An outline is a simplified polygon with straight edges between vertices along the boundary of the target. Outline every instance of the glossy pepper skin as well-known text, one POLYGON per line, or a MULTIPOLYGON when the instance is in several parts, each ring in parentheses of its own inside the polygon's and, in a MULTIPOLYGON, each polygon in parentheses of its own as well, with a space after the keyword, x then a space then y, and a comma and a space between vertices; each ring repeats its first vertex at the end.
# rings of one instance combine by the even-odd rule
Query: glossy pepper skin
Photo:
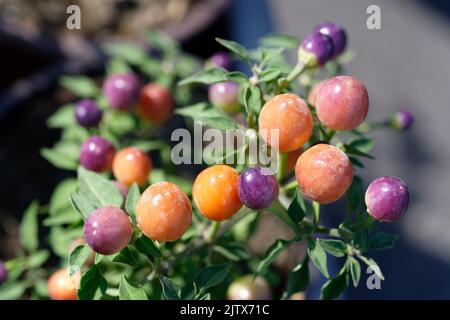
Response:
POLYGON ((201 213, 210 220, 219 221, 223 221, 228 219, 238 212, 242 205, 238 192, 239 173, 232 167, 225 165, 214 165, 202 171, 196 178, 193 185, 192 193, 194 202, 201 213))
POLYGON ((136 208, 136 219, 139 227, 145 235, 151 239, 159 241, 173 241, 177 240, 184 234, 191 224, 192 220, 192 208, 188 197, 177 185, 167 182, 159 182, 148 187, 143 193, 138 201, 136 208))
POLYGON ((414 122, 414 117, 412 113, 406 110, 401 110, 393 115, 391 122, 392 127, 400 131, 405 131, 409 130, 412 126, 414 122))
POLYGON ((409 191, 405 182, 400 178, 392 176, 386 176, 375 179, 367 189, 365 196, 365 201, 368 213, 378 221, 387 222, 392 222, 401 218, 407 211, 409 203, 409 191))
POLYGON ((113 160, 115 153, 115 148, 109 141, 104 138, 100 136, 92 136, 85 141, 82 145, 80 151, 80 164, 85 168, 92 171, 99 172, 103 172, 107 171, 111 169, 113 160))
POLYGON ((87 128, 94 127, 98 125, 102 118, 103 113, 101 109, 100 109, 95 101, 91 99, 84 99, 77 102, 75 106, 75 117, 77 122, 82 126, 87 128))
POLYGON ((237 113, 240 111, 239 94, 239 84, 229 81, 227 82, 223 82, 212 84, 209 88, 208 94, 211 104, 223 111, 229 113, 237 113))
POLYGON ((206 68, 216 67, 218 68, 222 68, 228 70, 230 70, 231 66, 231 57, 229 53, 225 52, 217 52, 211 56, 206 62, 206 68))
POLYGON ((322 66, 326 63, 332 58, 334 50, 333 43, 329 37, 317 31, 314 31, 306 37, 303 40, 298 51, 298 56, 299 60, 307 67, 313 67, 322 66))
POLYGON ((269 169, 261 167, 253 167, 247 169, 240 174, 238 189, 239 196, 243 204, 249 208, 254 209, 261 209, 269 207, 273 201, 277 198, 279 190, 278 182, 276 178, 269 169))
POLYGON ((317 144, 303 152, 298 159, 295 170, 297 181, 301 190, 306 197, 321 204, 325 204, 333 202, 342 197, 351 185, 353 178, 353 168, 351 162, 346 154, 335 146, 324 144, 317 144))
POLYGON ((109 76, 105 81, 103 87, 103 93, 111 108, 121 110, 129 110, 135 106, 139 98, 140 82, 139 78, 135 74, 131 73, 119 73, 109 76))
POLYGON ((332 22, 325 22, 315 27, 314 31, 315 31, 327 36, 330 38, 333 44, 333 51, 332 58, 335 58, 341 54, 345 50, 347 43, 347 36, 344 28, 336 23, 332 22))
POLYGON ((125 248, 131 240, 133 229, 128 215, 122 210, 116 207, 110 206, 105 206, 97 209, 86 219, 83 232, 85 240, 92 249, 96 252, 105 255, 115 254, 125 248))

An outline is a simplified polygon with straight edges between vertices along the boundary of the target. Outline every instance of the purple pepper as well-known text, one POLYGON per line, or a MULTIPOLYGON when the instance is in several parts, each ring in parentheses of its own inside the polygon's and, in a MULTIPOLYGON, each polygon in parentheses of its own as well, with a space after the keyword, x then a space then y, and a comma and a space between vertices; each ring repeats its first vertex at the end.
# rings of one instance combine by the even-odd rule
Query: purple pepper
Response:
POLYGON ((334 50, 333 43, 331 39, 327 36, 319 32, 315 31, 308 35, 302 42, 299 49, 299 59, 305 66, 310 67, 322 66, 332 58, 334 50))
POLYGON ((212 84, 209 88, 208 94, 210 102, 216 107, 226 112, 231 113, 237 113, 240 111, 239 94, 239 84, 229 81, 227 82, 223 82, 212 84))
POLYGON ((106 206, 97 209, 88 217, 85 223, 83 232, 85 241, 95 252, 106 255, 117 253, 126 247, 131 240, 133 229, 129 217, 124 211, 116 207, 110 206, 106 206))
POLYGON ((136 104, 139 98, 140 85, 140 81, 138 77, 134 74, 130 73, 122 73, 118 74, 114 74, 107 78, 103 86, 103 93, 110 106, 114 109, 127 110, 133 108, 136 104))
POLYGON ((405 182, 399 178, 392 176, 386 176, 375 179, 367 189, 365 196, 365 201, 368 213, 378 221, 387 222, 392 222, 397 220, 403 216, 407 210, 409 202, 409 193, 408 188, 405 182))
POLYGON ((115 152, 115 148, 109 141, 104 138, 100 136, 93 136, 84 141, 80 150, 80 164, 85 168, 92 171, 99 172, 103 172, 109 170, 111 167, 115 152))
POLYGON ((331 40, 333 44, 334 51, 332 57, 335 58, 341 54, 345 49, 347 42, 347 36, 345 30, 339 25, 333 22, 326 22, 317 26, 314 30, 324 35, 328 36, 331 40))
POLYGON ((279 189, 278 183, 276 178, 269 169, 261 167, 253 167, 245 170, 240 175, 238 186, 238 194, 243 204, 249 208, 254 209, 261 209, 269 207, 273 201, 277 198, 279 189))
POLYGON ((0 261, 0 284, 1 284, 7 280, 7 271, 3 261, 0 261))
POLYGON ((84 99, 77 102, 75 106, 75 116, 76 120, 81 126, 89 128, 90 127, 94 127, 98 125, 102 118, 103 111, 100 109, 95 101, 91 99, 84 99))
POLYGON ((406 110, 402 110, 394 114, 391 120, 391 126, 396 129, 401 131, 405 131, 409 130, 412 126, 414 122, 414 117, 412 113, 406 110))
POLYGON ((231 68, 231 55, 226 52, 218 52, 214 54, 206 61, 206 66, 207 68, 214 67, 222 68, 228 70, 231 68))

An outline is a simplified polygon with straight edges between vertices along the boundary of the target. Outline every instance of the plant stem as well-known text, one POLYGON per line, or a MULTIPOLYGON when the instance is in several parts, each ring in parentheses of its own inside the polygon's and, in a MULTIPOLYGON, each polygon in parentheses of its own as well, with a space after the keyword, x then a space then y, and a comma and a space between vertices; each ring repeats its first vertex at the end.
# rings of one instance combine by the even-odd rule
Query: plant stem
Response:
POLYGON ((158 246, 159 249, 161 253, 161 257, 159 257, 155 258, 155 266, 156 272, 159 272, 163 255, 164 248, 165 246, 165 242, 160 242, 158 246))
POLYGON ((219 221, 214 221, 211 226, 211 229, 208 238, 208 242, 212 243, 215 242, 218 232, 220 228, 221 222, 219 221))
POLYGON ((293 190, 298 187, 298 182, 295 180, 292 181, 288 183, 284 186, 281 188, 285 191, 283 192, 288 192, 292 190, 293 190))
POLYGON ((284 178, 287 164, 287 155, 289 155, 285 152, 279 152, 279 166, 277 177, 278 181, 280 181, 284 178))
POLYGON ((297 78, 307 69, 304 64, 299 62, 296 65, 294 68, 287 77, 286 80, 289 82, 291 82, 297 78))
POLYGON ((316 230, 319 222, 320 216, 320 204, 317 202, 313 201, 313 225, 316 230))

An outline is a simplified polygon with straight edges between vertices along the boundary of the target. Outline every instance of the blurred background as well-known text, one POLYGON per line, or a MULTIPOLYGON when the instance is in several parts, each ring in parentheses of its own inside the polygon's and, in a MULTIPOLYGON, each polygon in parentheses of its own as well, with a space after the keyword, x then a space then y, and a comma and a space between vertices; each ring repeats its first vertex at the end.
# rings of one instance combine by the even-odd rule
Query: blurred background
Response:
MULTIPOLYGON (((250 48, 255 47, 259 37, 275 31, 301 37, 307 35, 316 24, 328 20, 342 24, 348 32, 349 47, 356 54, 344 71, 361 79, 368 89, 371 103, 368 121, 381 121, 403 107, 415 115, 416 122, 409 132, 402 134, 387 130, 376 132, 374 154, 378 159, 369 163, 362 174, 366 184, 380 175, 394 175, 402 177, 410 187, 412 201, 407 216, 396 224, 383 226, 384 230, 400 233, 400 239, 394 249, 373 255, 380 265, 386 278, 380 290, 368 290, 365 285, 366 275, 358 289, 350 289, 345 299, 450 299, 450 150, 448 121, 450 114, 450 1, 446 0, 313 0, 84 0, 76 1, 54 0, 0 0, 0 259, 12 257, 18 245, 16 230, 23 210, 35 198, 47 203, 54 186, 68 173, 54 168, 39 155, 41 147, 50 146, 58 139, 58 131, 46 129, 45 120, 59 106, 73 98, 65 91, 57 88, 56 81, 61 74, 80 74, 101 75, 106 57, 98 50, 101 44, 110 41, 133 40, 139 32, 155 28, 162 29, 179 40, 187 52, 206 58, 220 48, 213 38, 220 37, 235 40, 250 48), (71 3, 81 6, 81 30, 67 30, 65 10, 71 3), (368 5, 378 5, 381 10, 381 30, 369 30, 366 25, 368 5)), ((325 208, 327 222, 338 221, 339 203, 325 208)))

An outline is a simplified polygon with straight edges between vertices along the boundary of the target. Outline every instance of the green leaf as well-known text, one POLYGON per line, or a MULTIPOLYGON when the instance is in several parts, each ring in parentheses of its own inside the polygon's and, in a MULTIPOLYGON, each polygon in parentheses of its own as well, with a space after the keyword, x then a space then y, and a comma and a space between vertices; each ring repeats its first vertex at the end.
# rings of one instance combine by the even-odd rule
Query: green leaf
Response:
POLYGON ((367 153, 362 151, 357 148, 350 145, 344 145, 344 148, 346 153, 358 156, 365 157, 370 159, 374 159, 376 158, 367 153))
POLYGON ((353 165, 360 168, 365 168, 364 164, 357 158, 355 157, 349 156, 349 158, 352 164, 353 165))
POLYGON ((78 290, 78 296, 80 300, 88 300, 99 299, 106 291, 107 287, 107 283, 105 279, 101 273, 98 266, 95 265, 89 269, 81 278, 80 283, 80 287, 78 290))
POLYGON ((244 247, 241 246, 236 244, 231 244, 227 243, 226 245, 216 245, 212 247, 213 251, 218 253, 220 254, 227 259, 237 262, 238 261, 244 260, 249 258, 249 255, 244 247))
POLYGON ((142 253, 147 256, 162 257, 161 251, 158 248, 155 244, 153 240, 150 239, 143 235, 137 239, 134 244, 138 251, 142 253))
POLYGON ((76 212, 80 215, 83 220, 87 219, 89 216, 96 208, 79 190, 76 191, 71 193, 69 200, 70 200, 71 205, 76 212))
POLYGON ((378 232, 371 238, 369 246, 369 249, 374 251, 377 250, 383 250, 388 249, 393 247, 398 239, 398 236, 393 234, 389 234, 384 232, 378 232))
POLYGON ((112 112, 105 116, 106 120, 105 123, 107 128, 115 135, 120 136, 130 132, 136 129, 136 123, 131 113, 127 113, 118 111, 119 112, 112 112))
POLYGON ((261 39, 260 42, 262 46, 273 47, 279 47, 295 49, 299 47, 300 43, 300 39, 298 37, 289 35, 279 34, 273 34, 266 36, 261 39))
POLYGON ((373 147, 373 139, 367 138, 359 138, 352 140, 348 145, 356 149, 357 149, 362 152, 367 153, 371 151, 373 147))
POLYGON ((152 32, 146 32, 145 36, 149 42, 150 46, 159 50, 170 56, 171 55, 175 55, 179 49, 179 46, 177 42, 173 40, 170 36, 163 32, 155 30, 150 31, 152 32))
POLYGON ((246 85, 245 85, 242 91, 242 101, 245 107, 247 113, 253 113, 258 114, 262 106, 261 96, 261 92, 258 87, 248 84, 246 85))
POLYGON ((70 253, 68 261, 69 273, 70 276, 74 274, 76 273, 74 272, 81 270, 81 268, 89 257, 91 253, 91 248, 87 245, 79 245, 70 253))
POLYGON ((166 143, 162 141, 158 140, 134 140, 127 144, 127 146, 137 147, 135 148, 137 148, 144 152, 149 152, 155 150, 161 150, 168 147, 166 143))
POLYGON ((148 55, 143 48, 134 44, 129 43, 125 43, 121 41, 122 42, 109 43, 103 46, 105 53, 116 58, 123 60, 133 65, 140 65, 146 62, 148 55))
POLYGON ((24 249, 25 249, 29 252, 35 251, 38 247, 38 224, 37 217, 39 206, 39 202, 35 199, 28 207, 23 214, 22 221, 19 227, 20 239, 22 245, 24 249))
POLYGON ((82 97, 94 97, 101 93, 95 82, 90 78, 86 76, 61 76, 58 81, 61 86, 67 89, 72 92, 76 95, 82 97))
POLYGON ((119 285, 119 300, 148 300, 148 298, 145 292, 142 288, 138 288, 130 284, 129 282, 123 274, 119 285))
POLYGON ((126 63, 124 59, 120 58, 113 58, 108 61, 106 68, 106 74, 109 76, 118 73, 128 73, 132 72, 132 70, 128 64, 126 63))
POLYGON ((139 186, 135 183, 133 183, 128 192, 125 203, 125 207, 126 211, 133 219, 134 221, 135 217, 135 214, 136 206, 141 194, 139 188, 139 186))
MULTIPOLYGON (((51 149, 49 148, 45 148, 41 149, 41 156, 43 157, 53 165, 58 168, 63 169, 70 170, 74 170, 78 167, 78 163, 77 159, 73 159, 73 157, 69 157, 68 154, 64 152, 63 148, 62 148, 55 147, 51 149)), ((59 145, 62 146, 62 144, 59 145)))
POLYGON ((337 276, 329 280, 322 286, 321 293, 321 299, 326 300, 339 298, 346 289, 348 285, 348 273, 346 269, 342 270, 341 270, 340 274, 337 276))
POLYGON ((262 71, 259 77, 259 81, 262 82, 270 82, 276 80, 281 74, 282 73, 280 69, 279 68, 271 67, 262 71))
POLYGON ((219 38, 216 38, 216 41, 229 50, 234 53, 241 58, 246 62, 249 63, 249 56, 248 52, 245 47, 236 42, 223 39, 219 38))
POLYGON ((331 239, 320 239, 318 238, 317 240, 321 247, 328 253, 336 257, 343 257, 346 253, 346 245, 343 241, 339 240, 331 239))
POLYGON ((224 82, 228 80, 227 75, 227 70, 220 68, 213 68, 204 70, 184 79, 177 84, 180 86, 191 84, 212 84, 220 82, 224 82))
POLYGON ((137 266, 139 263, 139 253, 136 249, 136 248, 130 245, 121 250, 112 260, 114 262, 126 264, 132 266, 137 266))
POLYGON ((308 288, 310 281, 309 264, 308 266, 309 260, 308 256, 306 256, 302 263, 298 265, 293 269, 289 275, 287 285, 287 289, 286 293, 288 297, 298 292, 303 292, 308 288))
POLYGON ((66 259, 68 254, 69 248, 72 241, 77 238, 81 238, 83 234, 83 231, 81 227, 72 229, 64 228, 56 226, 50 229, 49 241, 52 251, 57 255, 62 258, 66 259))
POLYGON ((384 281, 385 279, 383 274, 379 266, 376 262, 376 261, 371 258, 360 255, 358 257, 369 267, 373 270, 373 271, 380 279, 384 281))
POLYGON ((320 272, 327 278, 329 278, 329 275, 327 267, 327 257, 325 252, 318 241, 308 240, 308 246, 307 253, 311 260, 320 272))
POLYGON ((62 106, 51 116, 47 119, 47 126, 50 128, 63 128, 72 126, 76 125, 75 116, 75 108, 74 104, 69 104, 62 106))
POLYGON ((74 224, 80 222, 80 216, 76 214, 74 210, 70 205, 70 198, 69 200, 69 207, 58 211, 56 214, 50 216, 43 220, 43 225, 48 227, 51 226, 63 225, 70 224, 74 224))
POLYGON ((293 199, 291 203, 288 208, 287 213, 290 218, 294 223, 299 224, 303 219, 306 215, 305 205, 303 197, 300 192, 298 188, 297 188, 293 199))
POLYGON ((222 283, 225 279, 227 275, 231 268, 231 263, 227 262, 227 263, 216 265, 212 265, 202 269, 198 272, 194 279, 194 283, 198 289, 202 292, 207 289, 218 285, 222 283))
POLYGON ((114 206, 120 208, 123 202, 123 198, 120 192, 113 183, 102 176, 96 173, 87 170, 82 167, 78 167, 78 178, 80 186, 80 190, 84 196, 88 196, 91 203, 96 208, 109 205, 114 206))
POLYGON ((60 210, 65 210, 70 207, 69 197, 71 193, 77 189, 78 183, 76 179, 72 178, 68 178, 59 183, 54 190, 52 195, 50 199, 49 208, 49 213, 52 215, 57 214, 60 210))
POLYGON ((39 250, 27 257, 26 265, 28 269, 33 269, 41 267, 47 260, 50 256, 50 252, 47 250, 39 250))
POLYGON ((273 213, 284 222, 294 230, 296 234, 300 233, 301 231, 298 225, 291 218, 288 214, 284 207, 281 205, 279 201, 274 201, 271 206, 267 209, 267 211, 273 213))
POLYGON ((369 245, 370 239, 369 234, 367 229, 361 229, 363 230, 359 230, 356 232, 352 241, 352 244, 354 247, 363 251, 367 249, 369 245))
POLYGON ((22 298, 27 288, 26 284, 22 282, 7 282, 0 285, 0 300, 16 300, 22 298))
POLYGON ((226 73, 226 77, 228 81, 232 81, 241 84, 248 83, 249 79, 248 79, 247 75, 242 72, 238 71, 231 71, 226 73))
POLYGON ((354 287, 357 287, 359 283, 361 275, 361 267, 359 261, 352 257, 349 257, 349 266, 350 272, 352 279, 354 287))
POLYGON ((183 116, 192 118, 195 121, 201 121, 205 125, 220 130, 233 129, 237 128, 236 123, 229 116, 215 108, 207 108, 207 103, 199 103, 192 106, 187 107, 176 110, 175 113, 183 116))
POLYGON ((180 300, 181 298, 181 290, 173 281, 168 278, 161 275, 160 276, 160 280, 163 291, 163 294, 166 300, 180 300))
POLYGON ((267 269, 278 256, 281 252, 285 250, 292 242, 293 241, 289 240, 278 239, 267 249, 257 268, 257 274, 261 274, 265 273, 267 269))
POLYGON ((352 212, 356 211, 362 204, 362 202, 364 198, 364 194, 365 192, 362 180, 359 176, 354 176, 353 179, 352 183, 350 187, 347 192, 347 200, 348 206, 351 211, 352 212))

